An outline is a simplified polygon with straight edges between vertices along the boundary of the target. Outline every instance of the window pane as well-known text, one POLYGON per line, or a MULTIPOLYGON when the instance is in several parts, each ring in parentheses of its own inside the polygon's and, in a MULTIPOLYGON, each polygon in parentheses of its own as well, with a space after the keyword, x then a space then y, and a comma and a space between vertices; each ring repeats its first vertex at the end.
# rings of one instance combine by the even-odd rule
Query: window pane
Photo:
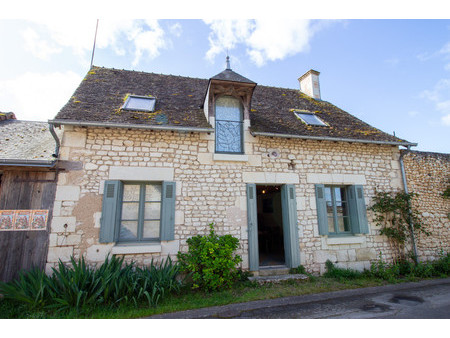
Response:
POLYGON ((348 217, 338 217, 338 226, 339 232, 345 232, 350 231, 349 221, 348 217))
POLYGON ((146 185, 145 200, 146 201, 161 201, 161 185, 146 185))
POLYGON ((333 217, 328 217, 328 229, 329 233, 335 233, 334 221, 333 217))
POLYGON ((153 238, 159 238, 160 234, 160 221, 145 221, 144 224, 143 234, 143 238, 148 238, 146 239, 153 238))
POLYGON ((217 99, 216 103, 216 107, 215 116, 216 120, 225 120, 229 121, 242 122, 242 106, 238 99, 231 97, 224 96, 217 99))
POLYGON ((122 221, 121 223, 119 236, 119 240, 136 240, 137 238, 137 234, 138 222, 136 221, 122 221))
POLYGON ((311 125, 320 125, 325 126, 326 124, 321 121, 318 117, 313 114, 296 113, 298 117, 300 117, 306 124, 311 125))
POLYGON ((150 97, 148 98, 134 97, 130 96, 127 101, 124 108, 130 110, 138 110, 153 111, 155 103, 155 99, 150 97))
POLYGON ((144 219, 160 219, 160 217, 161 203, 145 203, 145 206, 144 219))
POLYGON ((241 133, 242 129, 242 124, 237 122, 230 122, 216 121, 216 151, 221 152, 237 152, 241 153, 242 151, 241 133))
POLYGON ((123 201, 139 201, 140 191, 140 185, 132 185, 126 184, 125 186, 124 184, 123 197, 123 201))
POLYGON ((132 202, 130 203, 123 203, 122 208, 122 219, 131 220, 136 220, 138 219, 139 203, 136 203, 132 202))

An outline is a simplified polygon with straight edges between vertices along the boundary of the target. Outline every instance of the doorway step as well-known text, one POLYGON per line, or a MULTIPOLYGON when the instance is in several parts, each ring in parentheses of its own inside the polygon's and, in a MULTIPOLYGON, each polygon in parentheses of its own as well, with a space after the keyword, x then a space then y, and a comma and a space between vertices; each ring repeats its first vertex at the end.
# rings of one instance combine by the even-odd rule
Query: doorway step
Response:
POLYGON ((263 276, 259 276, 249 277, 250 282, 251 281, 255 281, 259 284, 270 283, 277 283, 288 280, 307 280, 309 276, 302 274, 287 274, 285 275, 281 275, 263 276))

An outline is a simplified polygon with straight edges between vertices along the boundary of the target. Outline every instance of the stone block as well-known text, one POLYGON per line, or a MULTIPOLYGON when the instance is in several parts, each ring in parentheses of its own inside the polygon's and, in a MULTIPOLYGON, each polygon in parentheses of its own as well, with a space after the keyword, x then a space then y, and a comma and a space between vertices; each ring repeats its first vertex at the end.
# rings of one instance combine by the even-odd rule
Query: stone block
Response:
POLYGON ((70 258, 73 254, 73 247, 71 246, 67 246, 65 247, 49 247, 48 251, 47 262, 52 263, 56 263, 60 260, 63 262, 70 262, 70 258))
POLYGON ((314 262, 319 263, 324 263, 328 260, 329 260, 334 263, 337 261, 337 258, 335 253, 334 252, 326 251, 315 251, 314 254, 314 262))
POLYGON ((176 257, 180 247, 180 241, 178 240, 175 240, 171 241, 162 241, 161 244, 161 255, 163 256, 167 256, 176 257))
POLYGON ((84 148, 86 144, 86 133, 83 132, 65 131, 63 135, 62 141, 61 143, 63 147, 67 147, 84 148))
POLYGON ((146 167, 138 167, 116 166, 111 166, 109 172, 109 179, 114 180, 124 180, 147 181, 172 181, 174 176, 174 168, 160 167, 154 167, 150 168, 146 167))
POLYGON ((72 216, 67 216, 69 217, 54 217, 52 218, 51 227, 51 232, 54 233, 63 233, 61 232, 70 233, 75 232, 76 224, 76 218, 72 216))
POLYGON ((114 243, 111 243, 107 244, 100 244, 91 246, 87 249, 86 256, 86 260, 90 262, 103 262, 105 259, 107 255, 111 253, 111 250, 114 245, 114 243))
POLYGON ((80 187, 78 186, 62 186, 58 185, 56 191, 55 197, 55 201, 78 201, 80 196, 80 187))
POLYGON ((372 260, 377 258, 377 253, 374 249, 370 248, 363 248, 359 249, 355 249, 356 253, 357 261, 363 261, 372 260))

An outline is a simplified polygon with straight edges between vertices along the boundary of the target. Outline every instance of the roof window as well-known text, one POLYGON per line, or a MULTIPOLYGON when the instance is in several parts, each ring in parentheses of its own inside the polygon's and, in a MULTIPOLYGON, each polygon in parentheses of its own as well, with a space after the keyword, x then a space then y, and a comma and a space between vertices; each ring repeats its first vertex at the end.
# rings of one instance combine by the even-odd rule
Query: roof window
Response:
POLYGON ((140 96, 130 95, 125 102, 122 108, 122 109, 127 110, 137 111, 150 112, 154 111, 155 104, 156 100, 155 97, 149 96, 140 96))
POLYGON ((329 125, 324 122, 312 112, 303 110, 299 110, 295 109, 296 110, 293 110, 295 115, 305 123, 305 124, 310 125, 324 126, 328 126, 329 125))

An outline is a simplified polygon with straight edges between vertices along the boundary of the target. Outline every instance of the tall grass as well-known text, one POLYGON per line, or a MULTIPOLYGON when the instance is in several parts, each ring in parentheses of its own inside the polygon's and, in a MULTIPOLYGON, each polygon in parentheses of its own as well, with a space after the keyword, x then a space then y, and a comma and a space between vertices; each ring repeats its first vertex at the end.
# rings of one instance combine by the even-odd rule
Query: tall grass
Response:
POLYGON ((124 258, 107 257, 100 267, 96 269, 88 266, 83 258, 77 261, 72 257, 69 267, 60 261, 57 268, 53 268, 53 273, 49 276, 38 270, 27 272, 21 272, 17 280, 6 283, 0 283, 0 292, 7 299, 26 304, 35 309, 52 309, 59 311, 80 310, 88 306, 93 307, 98 305, 107 306, 114 306, 124 303, 146 303, 150 306, 156 306, 167 293, 179 291, 181 284, 177 279, 179 269, 178 265, 169 258, 158 265, 152 261, 149 267, 135 267, 133 263, 124 265, 124 258))

